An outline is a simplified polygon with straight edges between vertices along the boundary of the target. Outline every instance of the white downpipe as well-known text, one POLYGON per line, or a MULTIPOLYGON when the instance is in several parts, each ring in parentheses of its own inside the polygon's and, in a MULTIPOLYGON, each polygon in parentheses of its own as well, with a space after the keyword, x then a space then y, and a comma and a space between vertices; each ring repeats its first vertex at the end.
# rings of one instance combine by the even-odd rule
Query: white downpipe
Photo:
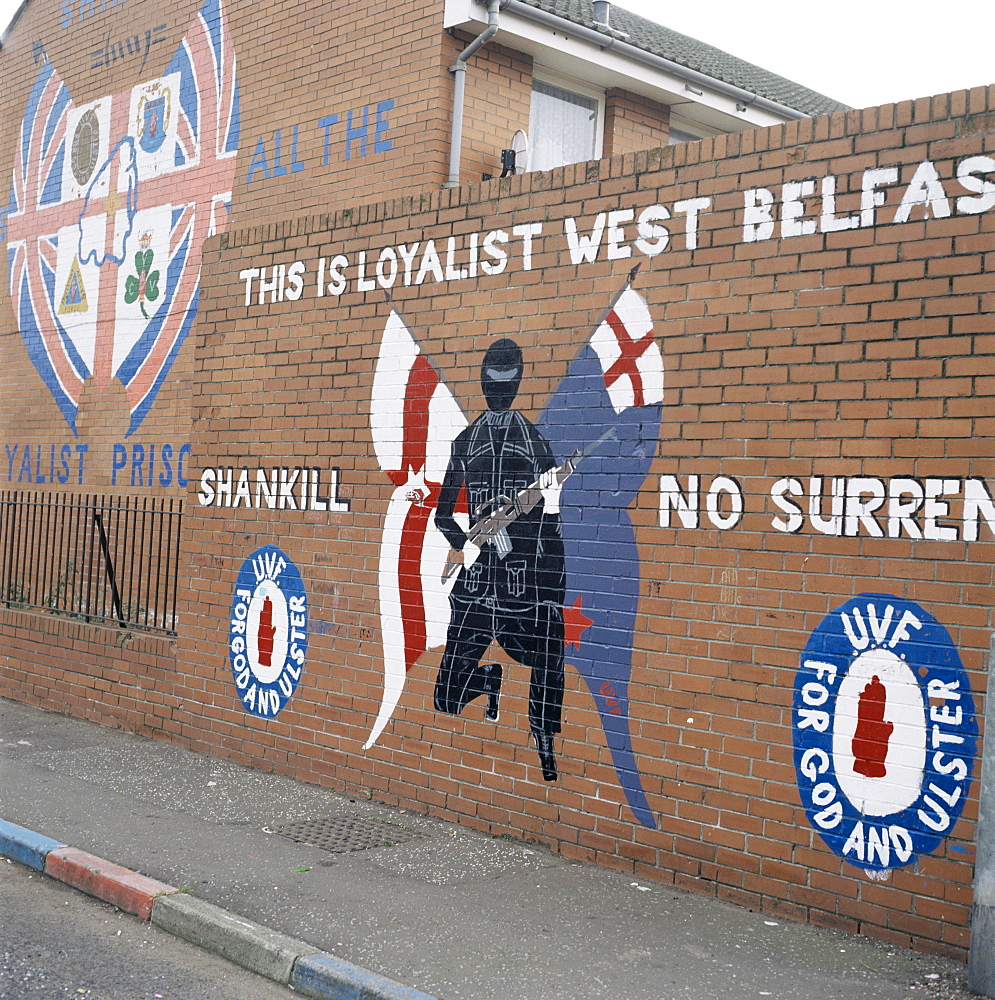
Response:
POLYGON ((466 63, 475 53, 488 43, 498 30, 499 12, 502 0, 488 0, 488 26, 459 55, 455 64, 448 69, 454 76, 454 99, 450 154, 449 178, 442 186, 448 188, 458 187, 461 160, 465 91, 466 63))

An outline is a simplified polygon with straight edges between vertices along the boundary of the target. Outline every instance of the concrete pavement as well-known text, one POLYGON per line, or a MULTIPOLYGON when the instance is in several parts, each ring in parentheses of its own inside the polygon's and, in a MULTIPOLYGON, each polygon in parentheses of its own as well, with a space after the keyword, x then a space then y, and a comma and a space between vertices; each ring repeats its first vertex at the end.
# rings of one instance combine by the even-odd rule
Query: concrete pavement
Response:
POLYGON ((91 892, 108 884, 127 884, 115 905, 151 899, 151 920, 239 963, 275 955, 271 973, 317 996, 461 1000, 715 1000, 761 996, 791 1000, 893 1000, 898 997, 969 998, 964 965, 786 921, 559 857, 540 846, 488 836, 405 810, 394 809, 138 737, 0 700, 0 816, 7 824, 1 852, 54 873, 91 892), (290 824, 314 821, 384 831, 376 846, 339 854, 273 832, 290 824))

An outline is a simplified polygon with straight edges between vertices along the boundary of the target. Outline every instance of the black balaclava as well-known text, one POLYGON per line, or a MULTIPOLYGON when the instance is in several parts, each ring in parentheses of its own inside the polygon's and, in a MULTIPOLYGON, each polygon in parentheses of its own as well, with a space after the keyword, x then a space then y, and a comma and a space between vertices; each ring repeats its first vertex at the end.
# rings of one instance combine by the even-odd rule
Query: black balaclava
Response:
POLYGON ((484 357, 481 369, 481 386, 489 409, 495 412, 503 412, 508 410, 514 401, 518 391, 523 371, 523 359, 520 347, 511 339, 504 338, 494 342, 488 349, 484 357))

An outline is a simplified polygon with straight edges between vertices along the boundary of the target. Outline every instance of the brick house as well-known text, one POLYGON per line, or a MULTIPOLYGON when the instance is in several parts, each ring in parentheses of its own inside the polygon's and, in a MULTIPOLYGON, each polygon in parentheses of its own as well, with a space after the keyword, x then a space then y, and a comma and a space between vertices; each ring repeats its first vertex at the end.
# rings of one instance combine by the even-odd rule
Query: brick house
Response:
POLYGON ((990 248, 995 206, 992 92, 982 89, 858 112, 608 4, 568 0, 275 6, 30 0, 0 48, 0 175, 12 179, 1 226, 8 268, 0 293, 4 456, 0 695, 548 844, 558 851, 776 913, 963 957, 969 944, 979 728, 974 698, 985 690, 992 579, 990 248))

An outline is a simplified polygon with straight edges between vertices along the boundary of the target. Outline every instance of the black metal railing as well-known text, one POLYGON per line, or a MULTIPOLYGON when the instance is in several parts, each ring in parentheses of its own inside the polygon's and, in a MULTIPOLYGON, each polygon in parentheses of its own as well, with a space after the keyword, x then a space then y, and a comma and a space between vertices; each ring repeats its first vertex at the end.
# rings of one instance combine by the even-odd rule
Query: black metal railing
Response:
POLYGON ((95 623, 176 635, 176 603, 182 506, 178 499, 0 491, 0 554, 0 602, 7 607, 35 610, 95 623))

